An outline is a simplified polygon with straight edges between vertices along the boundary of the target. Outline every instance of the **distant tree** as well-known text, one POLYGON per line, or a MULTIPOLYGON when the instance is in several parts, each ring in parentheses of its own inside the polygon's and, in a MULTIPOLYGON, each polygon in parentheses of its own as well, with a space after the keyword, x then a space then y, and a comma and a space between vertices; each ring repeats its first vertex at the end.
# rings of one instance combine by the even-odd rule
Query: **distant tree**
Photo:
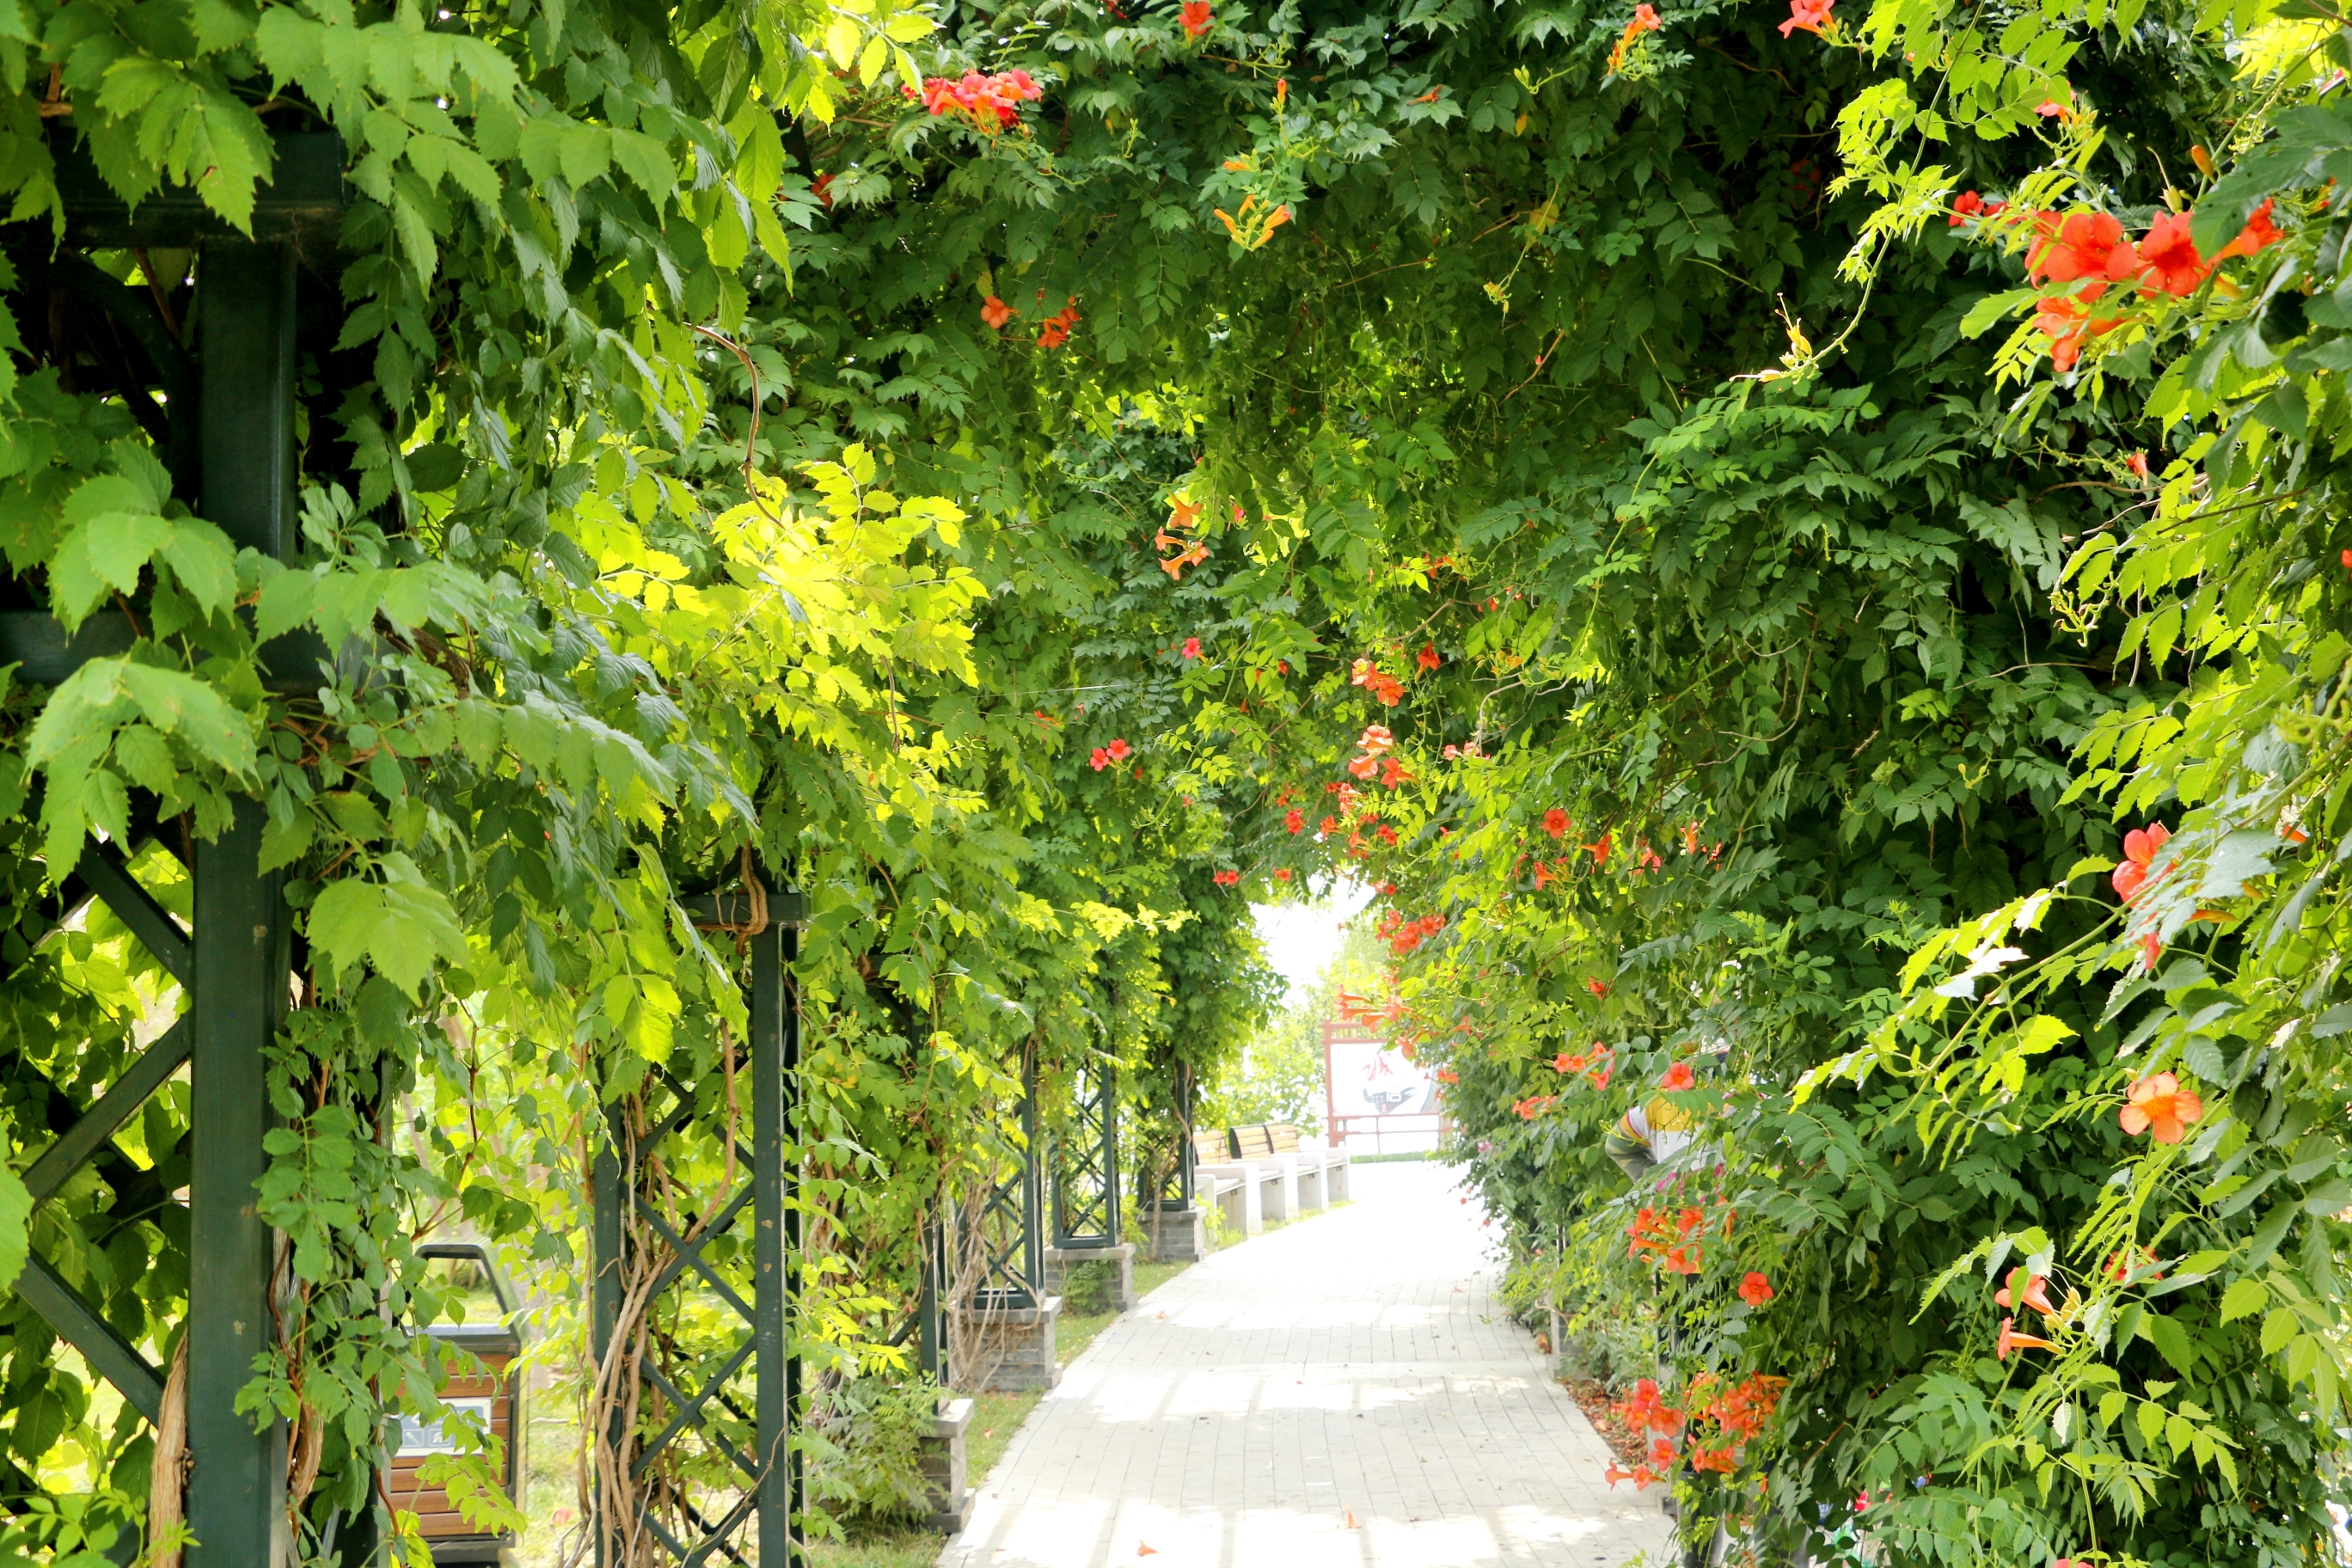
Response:
POLYGON ((1201 1126, 1229 1126, 1272 1122, 1293 1122, 1312 1137, 1323 1133, 1324 1068, 1320 1026, 1336 1016, 1340 991, 1375 997, 1385 995, 1388 970, 1369 925, 1353 921, 1344 930, 1340 949, 1309 989, 1297 995, 1258 1030, 1243 1053, 1211 1087, 1202 1102, 1201 1126))

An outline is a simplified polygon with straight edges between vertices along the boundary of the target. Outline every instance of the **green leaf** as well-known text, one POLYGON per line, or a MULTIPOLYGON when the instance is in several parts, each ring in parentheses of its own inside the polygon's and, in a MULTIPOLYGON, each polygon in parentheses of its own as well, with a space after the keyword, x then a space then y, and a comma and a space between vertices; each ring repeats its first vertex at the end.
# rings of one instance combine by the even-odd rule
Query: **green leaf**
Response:
POLYGON ((289 570, 274 575, 261 590, 255 622, 255 640, 265 644, 309 620, 315 602, 317 577, 311 571, 289 570))
POLYGON ((499 708, 478 698, 467 698, 456 704, 454 717, 457 740, 470 761, 478 767, 488 767, 499 754, 503 739, 503 729, 499 708))
POLYGON ((308 851, 314 835, 314 822, 309 813, 298 810, 289 820, 282 824, 273 819, 264 826, 260 848, 260 868, 266 871, 294 864, 308 851))
POLYGON ((2352 1205, 2352 1181, 2339 1176, 2325 1182, 2306 1194, 2302 1205, 2305 1212, 2317 1215, 2330 1215, 2337 1214, 2352 1205))
POLYGON ((659 205, 677 186, 677 167, 667 148, 653 138, 637 132, 616 130, 610 132, 611 154, 629 178, 659 205))
POLYGON ((2297 1331, 2298 1321, 2292 1310, 2284 1307, 2273 1309, 2266 1314, 2262 1327, 2261 1344, 2265 1354, 2275 1354, 2285 1347, 2297 1331))
POLYGON ((307 915, 306 931, 313 948, 327 955, 337 973, 353 968, 365 959, 371 939, 383 915, 383 897, 381 886, 357 876, 348 876, 327 883, 314 900, 307 915))
POLYGON ((2263 1310, 2269 1301, 2269 1291, 2260 1279, 2242 1279, 2231 1284, 2223 1296, 2221 1311, 2221 1321, 2226 1323, 2263 1310))
POLYGON ((252 11, 232 0, 193 0, 189 16, 200 52, 209 55, 221 53, 242 44, 254 31, 257 20, 252 11))
POLYGON ((173 524, 169 541, 163 546, 162 556, 180 588, 208 614, 218 614, 235 603, 237 586, 235 550, 225 533, 213 525, 197 519, 183 518, 173 524))
POLYGON ((2194 1343, 2179 1321, 2150 1311, 2141 1327, 2141 1331, 2156 1347, 2168 1363, 2185 1377, 2192 1374, 2195 1365, 2194 1343))
POLYGON ((28 1226, 32 1206, 29 1192, 19 1176, 4 1165, 0 1165, 0 1290, 11 1287, 29 1257, 28 1226))
POLYGON ((227 773, 241 776, 252 773, 257 758, 251 723, 207 683, 183 672, 126 662, 121 668, 122 688, 150 723, 167 735, 178 734, 197 754, 227 773))
POLYGON ((2276 1252, 2299 1211, 2293 1202, 2284 1202, 2275 1205, 2257 1228, 2251 1239, 2250 1250, 2246 1262, 2248 1268, 2259 1268, 2276 1252))
POLYGON ((466 953, 465 935, 446 898, 427 884, 404 856, 387 855, 380 863, 387 879, 378 884, 353 874, 328 883, 313 903, 306 928, 314 945, 329 953, 339 972, 350 969, 363 959, 413 998, 439 961, 458 962, 466 953))
POLYGON ((385 822, 383 815, 367 796, 350 791, 334 791, 320 795, 320 802, 341 832, 362 844, 370 843, 384 836, 385 822))
POLYGON ((558 147, 562 174, 576 188, 601 177, 610 166, 612 159, 611 134, 601 127, 573 122, 565 125, 559 135, 558 147))
POLYGON ((1980 298, 1968 311, 1960 322, 1959 331, 1964 337, 1973 338, 1979 336, 2012 311, 2037 297, 2034 289, 2014 289, 1980 298))
POLYGON ((173 537, 173 525, 152 510, 143 488, 123 475, 107 474, 84 480, 68 499, 61 516, 68 531, 49 566, 50 610, 70 629, 77 627, 110 592, 132 594, 151 556, 173 537))

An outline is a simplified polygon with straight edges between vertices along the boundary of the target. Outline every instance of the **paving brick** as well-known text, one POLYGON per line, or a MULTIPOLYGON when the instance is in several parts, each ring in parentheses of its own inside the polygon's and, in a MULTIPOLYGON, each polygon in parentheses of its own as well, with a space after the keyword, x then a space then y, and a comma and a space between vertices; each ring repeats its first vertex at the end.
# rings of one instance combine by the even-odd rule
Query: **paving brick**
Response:
POLYGON ((1475 1205, 1463 1205, 1443 1166, 1382 1163, 1353 1171, 1356 1203, 1216 1254, 1145 1298, 1138 1310, 1104 1331, 1036 1408, 980 1491, 971 1524, 944 1549, 941 1568, 1614 1568, 1643 1552, 1663 1562, 1670 1531, 1654 1498, 1605 1485, 1608 1449, 1494 1297, 1499 1276, 1475 1205))

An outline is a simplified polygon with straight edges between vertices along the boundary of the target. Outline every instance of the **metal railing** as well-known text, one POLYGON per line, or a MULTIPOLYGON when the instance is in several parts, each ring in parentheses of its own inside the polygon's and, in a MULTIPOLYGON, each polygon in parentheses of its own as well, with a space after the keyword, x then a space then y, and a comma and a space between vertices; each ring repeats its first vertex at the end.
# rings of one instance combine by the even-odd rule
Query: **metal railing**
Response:
POLYGON ((1347 1147, 1351 1137, 1360 1139, 1370 1135, 1373 1153, 1385 1152, 1384 1137, 1389 1136, 1442 1139, 1452 1129, 1451 1116, 1443 1111, 1412 1113, 1335 1115, 1330 1118, 1329 1142, 1334 1148, 1347 1147))

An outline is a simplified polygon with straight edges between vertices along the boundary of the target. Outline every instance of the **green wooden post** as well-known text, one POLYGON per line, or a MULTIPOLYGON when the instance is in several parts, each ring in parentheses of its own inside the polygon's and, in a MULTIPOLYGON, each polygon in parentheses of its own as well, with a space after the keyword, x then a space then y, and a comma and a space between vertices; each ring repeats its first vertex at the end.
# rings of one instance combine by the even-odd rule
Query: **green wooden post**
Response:
POLYGON ((798 1464, 791 1449, 792 1424, 798 1398, 798 1365, 791 1357, 788 1315, 793 1270, 797 1261, 797 1226, 790 1205, 794 1184, 788 1173, 784 1149, 791 1135, 798 1049, 795 999, 789 994, 785 965, 798 943, 788 928, 774 923, 750 939, 751 978, 748 1000, 752 1086, 756 1292, 754 1296, 755 1400, 759 1450, 758 1502, 758 1562, 765 1568, 792 1568, 799 1562, 793 1528, 798 1464))
MULTIPOLYGON (((243 800, 223 835, 195 847, 191 1125, 188 1443, 194 1467, 187 1493, 188 1568, 262 1568, 291 1558, 285 1504, 285 1425, 236 1413, 236 1398, 272 1342, 273 1235, 258 1215, 257 1187, 268 1163, 263 1142, 269 1123, 265 1060, 289 999, 289 931, 278 877, 258 868, 264 808, 243 800)), ((294 267, 288 247, 233 240, 206 245, 200 267, 197 310, 202 512, 241 545, 284 557, 290 553, 293 483, 294 267)))

